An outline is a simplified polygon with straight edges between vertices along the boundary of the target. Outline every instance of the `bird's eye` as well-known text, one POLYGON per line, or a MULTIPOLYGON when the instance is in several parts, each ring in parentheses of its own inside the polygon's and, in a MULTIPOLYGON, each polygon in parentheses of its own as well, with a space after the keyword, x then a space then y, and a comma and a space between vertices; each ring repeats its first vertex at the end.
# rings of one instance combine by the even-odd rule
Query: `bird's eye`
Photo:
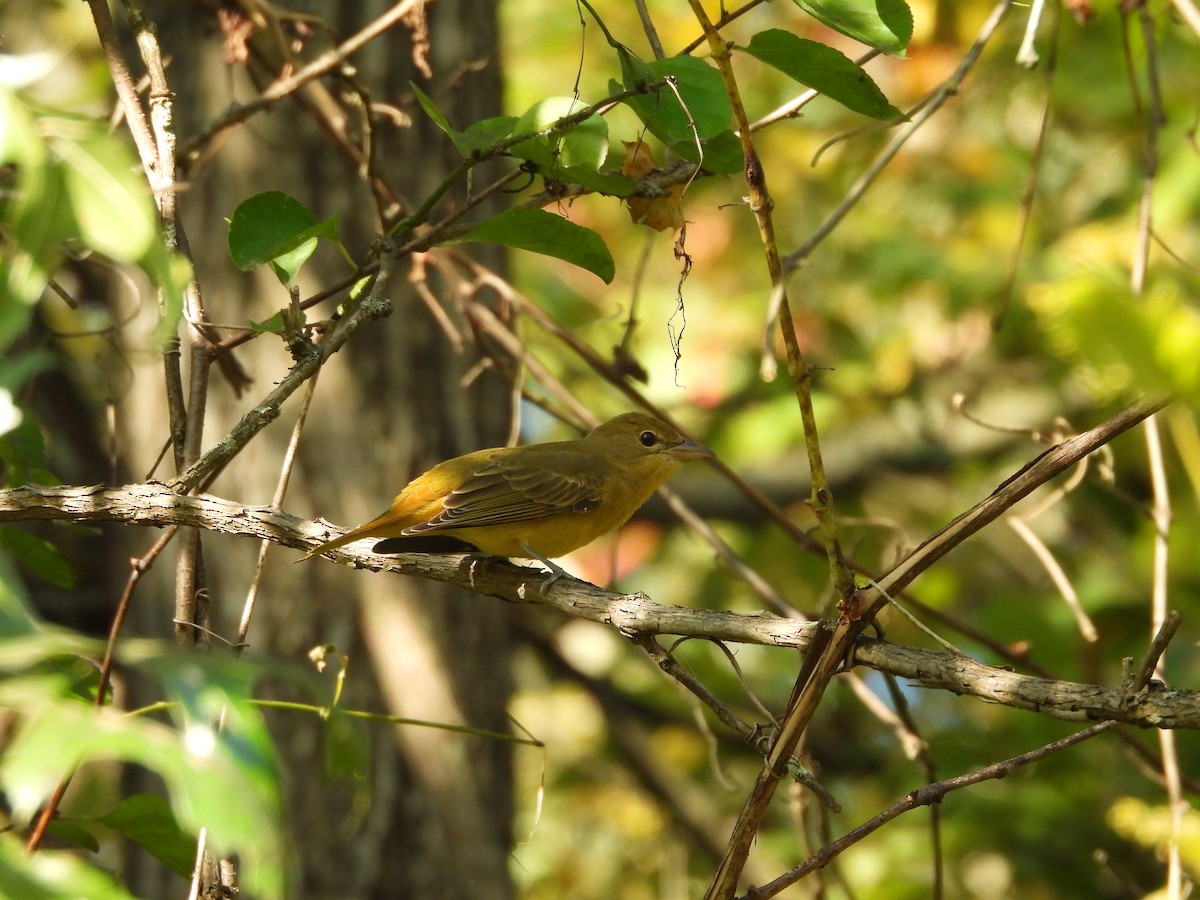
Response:
POLYGON ((639 438, 638 438, 641 445, 647 448, 653 447, 658 443, 659 439, 657 435, 653 432, 648 430, 640 433, 639 438))

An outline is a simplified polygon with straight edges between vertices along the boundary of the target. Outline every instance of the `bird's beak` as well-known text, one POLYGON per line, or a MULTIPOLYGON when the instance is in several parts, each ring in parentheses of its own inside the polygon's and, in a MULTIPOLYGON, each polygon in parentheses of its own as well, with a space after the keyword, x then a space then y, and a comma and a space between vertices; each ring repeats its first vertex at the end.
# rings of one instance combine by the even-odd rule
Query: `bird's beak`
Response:
POLYGON ((713 459, 717 456, 711 449, 695 441, 689 439, 685 439, 670 449, 670 456, 682 462, 698 459, 713 459))

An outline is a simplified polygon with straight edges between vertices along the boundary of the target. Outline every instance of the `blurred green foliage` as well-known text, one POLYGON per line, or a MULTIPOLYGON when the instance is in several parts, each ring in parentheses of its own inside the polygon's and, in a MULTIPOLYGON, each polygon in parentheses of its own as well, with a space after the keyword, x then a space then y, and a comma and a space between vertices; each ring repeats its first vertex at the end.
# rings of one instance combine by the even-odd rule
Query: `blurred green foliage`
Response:
MULTIPOLYGON (((1044 449, 1025 429, 1089 428, 1137 391, 1171 390, 1185 398, 1161 417, 1174 515, 1168 601, 1192 619, 1197 578, 1191 560, 1200 482, 1195 406, 1200 166, 1192 136, 1200 87, 1196 37, 1162 5, 1151 6, 1163 108, 1147 285, 1140 296, 1131 289, 1148 139, 1146 61, 1137 20, 1104 6, 1087 23, 1049 12, 1036 41, 1043 65, 1030 71, 1013 62, 1029 9, 1014 7, 956 96, 908 144, 788 284, 803 347, 819 371, 815 402, 848 552, 873 569, 884 569, 1044 449), (1029 180, 1034 185, 1024 241, 1017 245, 1029 180), (960 391, 976 424, 950 408, 960 391), (1045 140, 1037 136, 1048 103, 1045 140)), ((518 715, 548 746, 548 760, 521 758, 526 808, 544 780, 547 803, 513 870, 531 897, 696 897, 706 886, 714 863, 685 821, 722 843, 756 769, 757 756, 710 722, 714 738, 679 717, 689 703, 636 652, 598 630, 569 626, 555 636, 554 654, 588 661, 588 676, 619 687, 629 702, 655 704, 657 725, 626 709, 603 729, 593 695, 528 676, 518 715), (632 722, 655 751, 631 761, 612 735, 632 722), (593 747, 610 735, 603 753, 583 753, 571 728, 583 720, 593 747)), ((629 228, 618 202, 598 197, 574 201, 568 214, 604 234, 618 264, 609 287, 517 257, 518 285, 600 351, 621 342, 634 303, 634 353, 650 374, 649 396, 678 412, 731 466, 766 488, 806 525, 807 470, 795 402, 784 379, 765 385, 759 375, 769 287, 762 251, 737 176, 693 182, 682 202, 693 269, 679 291, 688 317, 677 367, 668 337, 681 275, 668 238, 629 228)), ((1113 443, 1110 470, 1094 459, 1082 484, 1029 522, 1069 577, 1100 636, 1089 646, 1029 547, 1001 522, 954 553, 914 585, 914 597, 1023 654, 1054 677, 1118 684, 1122 657, 1140 657, 1149 638, 1153 535, 1145 442, 1133 433, 1113 443)), ((1009 779, 952 795, 942 805, 947 897, 1121 896, 1126 880, 1150 891, 1164 879, 1152 843, 1106 824, 1114 809, 1148 825, 1168 801, 1111 737, 1069 750, 1009 779)), ((756 134, 784 254, 809 238, 894 133, 823 99, 756 134)), ((926 777, 842 684, 835 684, 807 741, 815 773, 844 806, 826 827, 836 837, 897 800, 926 777)), ((941 778, 963 773, 1070 733, 1069 724, 901 685, 941 778)), ((587 92, 618 64, 604 42, 558 3, 506 4, 511 105, 520 109, 554 72, 587 92)), ((961 62, 991 3, 914 3, 915 31, 905 59, 879 58, 865 66, 892 104, 909 112, 961 62)), ((857 897, 928 897, 934 875, 928 810, 896 821, 847 854, 822 878, 836 897, 840 878, 857 897)), ((753 611, 763 604, 690 537, 663 536, 652 559, 618 582, 666 602, 753 611)), ((798 609, 815 614, 828 599, 828 571, 745 506, 733 506, 720 535, 798 609)), ((733 647, 747 683, 776 712, 786 699, 798 663, 794 654, 733 647)), ((853 59, 861 51, 793 8, 773 3, 722 32, 741 45, 768 25, 835 46, 853 59)), ((598 411, 622 405, 569 353, 531 327, 528 346, 598 411)), ((804 858, 806 846, 782 815, 754 846, 748 878, 760 882, 804 858)), ((758 721, 724 655, 685 644, 678 655, 716 694, 758 721)), ((799 91, 749 60, 735 60, 750 119, 764 116, 799 91)), ((649 5, 668 55, 700 35, 682 6, 649 5)), ((596 5, 618 40, 648 54, 631 5, 596 5)), ((1179 686, 1194 687, 1200 666, 1188 639, 1168 652, 1167 673, 1179 686)), ((884 613, 889 640, 929 645, 903 618, 884 613)), ((1005 661, 944 625, 938 631, 984 662, 1005 661)), ((1184 771, 1200 762, 1193 734, 1177 735, 1184 771)), ((613 140, 636 140, 638 124, 609 120, 613 140)), ((684 482, 684 495, 703 510, 706 486, 684 482)), ((592 581, 606 577, 605 556, 586 556, 592 581)), ((526 663, 531 673, 549 666, 544 654, 526 663)), ((1156 752, 1153 733, 1129 738, 1156 752)), ((886 699, 881 678, 866 681, 886 699)))

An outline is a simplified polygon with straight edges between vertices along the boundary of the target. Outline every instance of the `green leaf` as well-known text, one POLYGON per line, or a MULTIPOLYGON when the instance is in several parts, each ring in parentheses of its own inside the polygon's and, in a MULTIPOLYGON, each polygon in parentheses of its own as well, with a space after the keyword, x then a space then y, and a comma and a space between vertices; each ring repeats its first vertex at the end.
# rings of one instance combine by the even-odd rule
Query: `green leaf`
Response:
POLYGON ((269 266, 283 285, 290 284, 299 270, 315 250, 318 242, 317 237, 308 237, 292 249, 282 253, 267 262, 269 266))
POLYGON ((793 0, 799 7, 830 28, 856 40, 894 56, 902 57, 912 36, 913 22, 912 12, 904 0, 793 0))
POLYGON ((513 128, 518 120, 514 117, 505 116, 488 118, 472 124, 462 132, 456 131, 433 101, 418 85, 410 81, 409 84, 422 108, 430 118, 451 140, 455 146, 464 157, 469 157, 472 153, 495 146, 513 133, 513 128))
POLYGON ((373 789, 372 781, 364 774, 370 772, 371 746, 368 726, 363 720, 343 714, 339 709, 333 708, 326 720, 323 737, 324 759, 324 772, 329 778, 340 780, 345 789, 353 793, 357 804, 370 804, 373 789))
POLYGON ((11 834, 0 835, 0 897, 28 900, 138 900, 126 891, 107 873, 84 862, 74 852, 42 850, 33 855, 28 855, 19 841, 11 834))
POLYGON ((890 104, 881 90, 864 70, 836 49, 817 42, 804 39, 780 29, 770 29, 754 35, 749 45, 739 49, 854 111, 876 119, 888 119, 902 114, 890 104))
POLYGON ((6 706, 19 712, 36 713, 44 706, 58 703, 90 708, 95 700, 99 677, 98 661, 81 655, 88 651, 103 651, 103 643, 98 640, 86 641, 67 629, 39 624, 36 631, 26 638, 28 646, 19 646, 17 640, 7 640, 0 644, 6 652, 13 653, 14 659, 5 659, 0 666, 0 694, 6 706))
POLYGON ((14 645, 37 631, 37 620, 24 589, 15 571, 7 560, 0 556, 0 672, 5 671, 10 662, 3 654, 7 642, 13 640, 14 645))
POLYGON ((493 243, 559 258, 592 272, 609 284, 615 275, 615 262, 599 234, 556 215, 538 209, 514 209, 486 220, 475 227, 459 242, 478 242, 493 243))
POLYGON ((60 481, 47 467, 47 460, 45 440, 40 427, 29 416, 24 416, 20 422, 0 437, 0 471, 3 475, 3 482, 8 488, 30 483, 56 486, 60 481))
POLYGON ((160 655, 144 661, 140 667, 155 674, 170 695, 180 702, 175 714, 179 725, 185 730, 223 718, 224 728, 211 734, 239 768, 239 775, 262 791, 262 799, 266 800, 277 786, 279 771, 271 739, 258 709, 252 705, 253 682, 261 673, 261 669, 244 661, 184 658, 173 655, 160 655))
POLYGON ((556 183, 578 185, 588 190, 611 196, 624 197, 630 196, 637 190, 633 180, 623 175, 598 172, 585 166, 578 167, 558 168, 546 173, 547 180, 551 179, 556 183))
POLYGON ((0 547, 9 551, 15 560, 45 581, 59 588, 72 588, 79 582, 77 573, 55 545, 28 531, 17 528, 10 527, 0 529, 0 547))
POLYGON ((38 299, 63 259, 63 241, 78 234, 61 162, 51 156, 28 107, 12 94, 0 89, 0 164, 11 167, 16 182, 0 196, 0 217, 5 223, 4 243, 0 247, 0 349, 6 347, 26 326, 30 312, 27 305, 38 299))
MULTIPOLYGON (((103 654, 103 642, 85 638, 78 633, 45 625, 38 621, 24 597, 12 589, 12 583, 0 579, 0 673, 13 677, 50 660, 103 654)), ((58 683, 63 684, 63 694, 72 692, 74 684, 78 683, 77 673, 59 668, 58 675, 62 676, 58 683)))
POLYGON ((326 719, 324 733, 324 771, 333 778, 359 779, 370 769, 370 741, 366 725, 362 720, 346 715, 335 707, 326 719))
POLYGON ((534 162, 547 169, 570 168, 578 167, 596 170, 604 163, 608 152, 608 125, 599 115, 593 115, 581 122, 565 129, 553 127, 563 119, 579 111, 587 105, 574 97, 551 97, 536 103, 519 118, 512 129, 514 135, 538 133, 535 137, 522 141, 510 148, 512 155, 534 162))
POLYGON ((703 155, 699 154, 693 141, 685 141, 671 145, 672 152, 684 159, 700 164, 705 170, 718 174, 734 174, 742 172, 745 166, 744 155, 740 140, 733 132, 727 130, 702 143, 703 155))
POLYGON ((0 248, 0 302, 0 314, 0 348, 4 348, 25 325, 29 313, 23 306, 38 299, 64 258, 64 243, 75 240, 116 260, 139 263, 164 290, 165 308, 159 332, 173 332, 190 269, 182 258, 168 253, 160 237, 156 206, 132 151, 119 139, 104 132, 102 123, 77 117, 49 115, 41 107, 33 111, 17 97, 0 89, 0 161, 15 173, 15 185, 0 198, 0 216, 6 223, 4 247, 0 248))
POLYGON ((87 826, 87 821, 66 817, 58 817, 47 826, 50 834, 75 846, 94 853, 99 851, 100 845, 95 835, 87 826))
POLYGON ((109 135, 98 135, 77 140, 61 137, 50 141, 51 149, 63 160, 65 180, 74 216, 79 225, 83 242, 115 260, 135 263, 148 253, 152 245, 158 241, 158 224, 157 213, 149 189, 133 154, 125 145, 109 135))
POLYGON ((336 240, 336 216, 319 222, 311 212, 298 201, 285 193, 273 191, 258 194, 240 203, 230 221, 228 243, 230 254, 235 264, 244 272, 268 262, 284 284, 290 282, 305 260, 310 256, 320 236, 336 240))
POLYGON ((454 144, 464 156, 469 156, 474 152, 496 146, 512 134, 519 118, 511 116, 501 116, 488 118, 472 124, 466 129, 454 136, 454 144))
POLYGON ((93 709, 82 704, 57 703, 30 710, 0 763, 0 781, 17 819, 28 820, 65 774, 89 760, 124 760, 148 768, 165 781, 177 820, 190 831, 205 827, 215 853, 238 852, 242 860, 242 872, 248 891, 270 898, 283 896, 283 849, 280 837, 280 793, 274 757, 263 751, 265 730, 257 720, 257 712, 243 699, 226 690, 231 681, 217 677, 217 670, 246 669, 223 660, 220 667, 159 657, 162 670, 173 666, 180 677, 172 680, 190 714, 178 731, 160 723, 93 709), (224 728, 219 732, 212 723, 217 713, 224 712, 224 728))
MULTIPOLYGON (((0 389, 18 389, 33 375, 52 367, 55 363, 54 356, 44 348, 26 351, 12 352, 6 355, 3 367, 0 371, 0 389)), ((0 434, 5 430, 0 428, 0 434)))
POLYGON ((422 108, 429 117, 445 134, 453 139, 456 133, 444 115, 429 96, 415 83, 410 80, 409 84, 422 108))
POLYGON ((732 119, 732 109, 719 72, 702 60, 687 56, 670 58, 644 63, 623 52, 621 59, 624 87, 630 89, 671 78, 675 86, 664 85, 652 94, 632 96, 625 101, 638 115, 654 135, 667 144, 695 142, 692 127, 693 123, 701 140, 709 139, 728 129, 732 119))
POLYGON ((250 326, 251 330, 258 333, 270 333, 278 335, 282 335, 287 327, 286 319, 282 310, 267 319, 260 322, 251 321, 250 326))
POLYGON ((193 869, 196 851, 196 839, 180 828, 167 801, 161 796, 150 794, 137 794, 127 798, 98 821, 119 832, 142 847, 162 862, 173 872, 187 878, 193 869))

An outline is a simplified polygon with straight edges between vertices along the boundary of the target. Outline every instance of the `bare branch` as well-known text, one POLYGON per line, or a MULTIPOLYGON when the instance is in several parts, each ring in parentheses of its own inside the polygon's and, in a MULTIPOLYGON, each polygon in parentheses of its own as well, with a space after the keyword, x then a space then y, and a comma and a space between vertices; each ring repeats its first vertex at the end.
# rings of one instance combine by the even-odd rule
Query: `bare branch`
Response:
MULTIPOLYGON (((330 553, 333 559, 361 569, 396 572, 454 584, 513 603, 544 605, 567 615, 614 627, 626 635, 670 634, 768 646, 805 649, 821 625, 762 613, 738 613, 682 607, 656 602, 644 594, 618 594, 572 578, 560 578, 543 592, 546 573, 491 557, 412 554, 385 556, 354 550, 354 544, 330 553)), ((1113 719, 1142 727, 1200 729, 1200 692, 1169 690, 1153 683, 1132 695, 1125 684, 1109 687, 1027 676, 955 655, 872 640, 860 640, 854 661, 924 685, 1070 721, 1113 719)), ((265 506, 250 506, 205 494, 180 496, 160 482, 117 487, 25 487, 0 492, 0 521, 49 520, 112 522, 146 526, 181 525, 268 540, 304 549, 334 534, 320 523, 299 519, 265 506)))

